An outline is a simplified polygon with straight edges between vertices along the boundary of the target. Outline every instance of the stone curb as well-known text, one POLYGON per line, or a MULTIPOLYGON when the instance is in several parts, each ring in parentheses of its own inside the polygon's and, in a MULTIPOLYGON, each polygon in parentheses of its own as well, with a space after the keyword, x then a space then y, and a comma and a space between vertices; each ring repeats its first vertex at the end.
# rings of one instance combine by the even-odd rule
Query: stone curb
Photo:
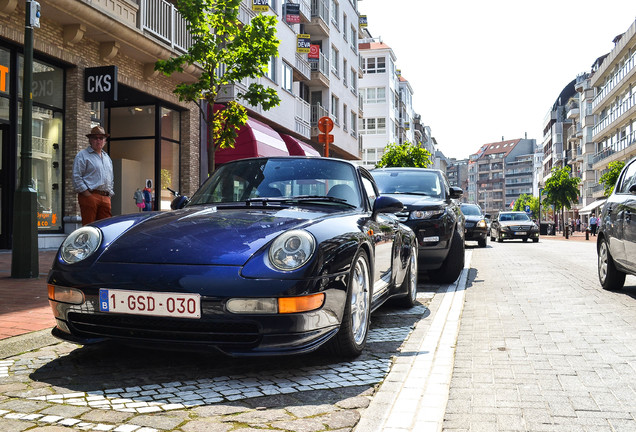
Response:
POLYGON ((29 333, 0 340, 0 359, 5 359, 13 356, 60 342, 60 341, 51 335, 51 328, 29 333))

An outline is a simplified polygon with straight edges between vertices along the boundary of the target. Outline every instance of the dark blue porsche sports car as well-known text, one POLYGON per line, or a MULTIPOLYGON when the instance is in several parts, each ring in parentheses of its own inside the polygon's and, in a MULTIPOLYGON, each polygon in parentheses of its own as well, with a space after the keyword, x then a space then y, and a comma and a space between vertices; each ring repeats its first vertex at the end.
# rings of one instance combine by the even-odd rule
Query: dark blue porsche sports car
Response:
POLYGON ((308 353, 325 344, 334 355, 346 357, 358 356, 365 347, 371 312, 393 297, 407 308, 415 303, 417 280, 417 245, 414 233, 393 215, 404 207, 394 198, 380 196, 370 172, 346 161, 321 158, 285 157, 243 159, 222 165, 191 198, 177 197, 173 203, 174 211, 138 213, 98 221, 75 231, 62 243, 48 277, 49 298, 57 323, 53 335, 82 345, 108 340, 178 349, 215 349, 232 356, 308 353))

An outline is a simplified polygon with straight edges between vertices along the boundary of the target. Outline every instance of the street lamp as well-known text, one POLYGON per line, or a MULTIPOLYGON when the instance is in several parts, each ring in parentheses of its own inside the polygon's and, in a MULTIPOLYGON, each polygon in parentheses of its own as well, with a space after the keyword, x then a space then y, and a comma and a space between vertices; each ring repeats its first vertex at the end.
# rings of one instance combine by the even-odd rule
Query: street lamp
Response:
POLYGON ((39 274, 37 227, 37 195, 32 183, 32 98, 33 52, 33 28, 40 28, 40 4, 36 1, 26 0, 25 23, 24 54, 22 127, 19 184, 14 197, 14 226, 12 250, 12 263, 11 278, 37 278, 39 274))

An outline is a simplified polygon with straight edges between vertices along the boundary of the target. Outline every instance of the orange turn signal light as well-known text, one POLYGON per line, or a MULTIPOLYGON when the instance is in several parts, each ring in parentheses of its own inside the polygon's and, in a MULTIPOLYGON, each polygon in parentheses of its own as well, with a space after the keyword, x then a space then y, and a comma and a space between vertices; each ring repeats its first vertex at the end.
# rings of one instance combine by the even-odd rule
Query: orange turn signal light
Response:
POLYGON ((325 296, 324 293, 313 294, 313 295, 298 297, 287 297, 278 299, 278 313, 293 313, 306 312, 320 308, 324 303, 325 296))

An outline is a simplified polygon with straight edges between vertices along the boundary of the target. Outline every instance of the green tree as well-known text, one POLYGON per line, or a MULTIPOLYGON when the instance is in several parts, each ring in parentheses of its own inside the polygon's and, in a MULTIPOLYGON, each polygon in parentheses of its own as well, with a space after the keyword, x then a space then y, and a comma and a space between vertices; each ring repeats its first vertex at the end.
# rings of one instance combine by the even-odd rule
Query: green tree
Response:
MULTIPOLYGON (((182 72, 185 67, 196 67, 202 71, 196 82, 183 82, 177 85, 174 91, 181 101, 193 102, 197 105, 205 120, 208 133, 208 174, 213 173, 215 165, 215 153, 217 149, 233 147, 239 130, 247 122, 247 113, 245 108, 234 101, 228 103, 224 110, 212 111, 222 86, 237 84, 248 78, 262 77, 266 73, 268 62, 272 56, 277 56, 279 41, 276 36, 276 19, 272 16, 260 14, 251 19, 249 24, 241 24, 238 17, 241 0, 176 0, 176 8, 186 21, 187 28, 192 36, 192 44, 185 54, 165 60, 156 61, 155 69, 169 76, 176 72, 182 72)), ((252 82, 245 92, 237 92, 237 98, 255 106, 260 105, 265 111, 280 104, 280 99, 274 89, 252 82)))
POLYGON ((576 177, 571 177, 571 168, 567 166, 562 168, 553 167, 551 175, 546 181, 543 193, 546 197, 544 201, 545 205, 554 205, 556 211, 561 213, 561 227, 564 223, 564 208, 570 209, 573 203, 578 201, 579 192, 578 185, 581 179, 576 177))
POLYGON ((599 179, 599 183, 603 185, 604 189, 604 196, 609 197, 612 193, 621 171, 625 165, 625 161, 614 161, 609 163, 608 167, 608 171, 603 174, 599 179))
POLYGON ((525 194, 521 194, 515 201, 513 211, 525 211, 525 207, 527 204, 530 208, 532 218, 538 219, 539 211, 539 198, 531 195, 525 194))
POLYGON ((376 165, 377 168, 392 167, 414 167, 425 168, 432 165, 431 157, 431 153, 427 150, 421 147, 420 147, 407 142, 401 144, 392 143, 387 145, 384 150, 384 153, 381 159, 376 165))

